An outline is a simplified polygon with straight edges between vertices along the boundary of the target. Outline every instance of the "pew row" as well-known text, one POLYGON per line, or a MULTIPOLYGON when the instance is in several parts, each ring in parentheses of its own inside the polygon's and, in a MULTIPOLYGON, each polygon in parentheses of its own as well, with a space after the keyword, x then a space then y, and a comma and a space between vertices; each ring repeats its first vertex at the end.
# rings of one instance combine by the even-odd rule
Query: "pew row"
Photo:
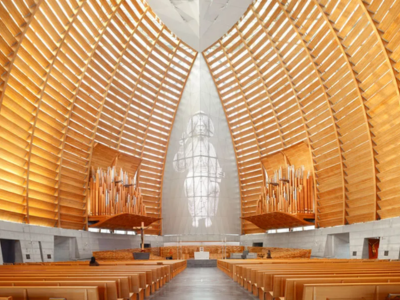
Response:
POLYGON ((99 295, 97 287, 83 286, 71 286, 67 287, 51 286, 52 287, 44 286, 39 287, 23 286, 12 286, 6 287, 0 286, 0 297, 6 297, 6 299, 19 300, 43 299, 56 298, 65 298, 69 300, 99 300, 99 295))
POLYGON ((48 285, 57 285, 57 283, 64 285, 62 282, 81 282, 77 286, 84 284, 91 281, 96 281, 100 291, 99 299, 112 300, 116 299, 115 294, 118 298, 129 299, 143 299, 149 296, 168 282, 186 267, 186 261, 174 261, 164 264, 163 260, 162 264, 154 262, 150 263, 114 262, 94 267, 78 263, 70 262, 60 265, 38 264, 23 264, 12 266, 0 266, 0 282, 4 282, 8 284, 18 282, 34 282, 34 285, 43 284, 42 282, 53 282, 48 285), (107 288, 102 285, 102 281, 112 281, 114 288, 107 288))
POLYGON ((341 282, 372 282, 366 277, 377 278, 375 283, 387 282, 400 277, 400 262, 361 260, 309 259, 311 260, 270 260, 266 261, 254 260, 226 260, 218 262, 218 267, 250 292, 262 299, 286 299, 287 291, 292 292, 287 298, 299 300, 296 297, 290 298, 293 293, 297 293, 297 295, 301 294, 301 283, 299 283, 299 291, 293 291, 293 284, 289 279, 301 278, 311 284, 313 278, 325 279, 332 278, 334 283, 341 282))
MULTIPOLYGON (((388 295, 396 295, 400 297, 400 283, 344 283, 342 284, 315 284, 305 285, 302 300, 323 300, 330 299, 335 300, 335 299, 358 300, 384 300, 389 299, 388 295)), ((392 299, 397 299, 393 297, 392 299)))
MULTIPOLYGON (((123 298, 118 298, 116 282, 110 281, 87 281, 83 282, 75 281, 55 281, 51 282, 37 281, 0 281, 0 287, 42 287, 46 288, 53 287, 78 287, 82 286, 87 287, 97 287, 99 300, 117 300, 123 298)), ((132 296, 130 299, 135 300, 132 296)), ((65 295, 63 298, 67 298, 65 295)))

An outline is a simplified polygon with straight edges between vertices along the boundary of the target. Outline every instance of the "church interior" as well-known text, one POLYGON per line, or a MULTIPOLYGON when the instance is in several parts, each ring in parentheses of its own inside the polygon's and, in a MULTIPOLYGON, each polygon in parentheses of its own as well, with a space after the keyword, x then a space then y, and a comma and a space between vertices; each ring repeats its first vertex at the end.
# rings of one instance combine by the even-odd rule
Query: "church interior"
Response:
POLYGON ((167 300, 259 299, 264 300, 400 300, 400 0, 0 0, 0 300, 167 300))

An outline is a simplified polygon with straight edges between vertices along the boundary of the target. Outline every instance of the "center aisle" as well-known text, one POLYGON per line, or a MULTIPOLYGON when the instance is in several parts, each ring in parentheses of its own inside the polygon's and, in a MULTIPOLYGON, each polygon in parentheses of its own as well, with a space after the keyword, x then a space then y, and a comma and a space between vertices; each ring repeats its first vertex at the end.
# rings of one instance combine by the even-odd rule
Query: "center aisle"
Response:
POLYGON ((157 292, 148 298, 152 300, 186 300, 190 299, 197 300, 219 300, 223 299, 238 300, 253 300, 258 299, 237 284, 221 271, 216 268, 188 268, 177 276, 170 282, 157 292))

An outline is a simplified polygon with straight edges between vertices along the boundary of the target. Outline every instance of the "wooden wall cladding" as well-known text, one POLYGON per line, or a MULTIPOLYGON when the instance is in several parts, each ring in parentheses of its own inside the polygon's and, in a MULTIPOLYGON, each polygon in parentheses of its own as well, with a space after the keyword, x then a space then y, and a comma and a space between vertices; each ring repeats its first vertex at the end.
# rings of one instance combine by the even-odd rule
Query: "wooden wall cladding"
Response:
MULTIPOLYGON (((142 248, 135 248, 131 249, 123 249, 112 251, 97 251, 93 252, 93 256, 98 260, 133 260, 133 253, 136 252, 142 252, 142 248)), ((165 259, 165 256, 164 258, 160 256, 160 247, 155 247, 151 248, 145 248, 144 251, 151 254, 150 259, 165 259)))
MULTIPOLYGON (((304 140, 310 145, 316 184, 317 212, 316 226, 324 227, 370 221, 400 215, 399 187, 400 163, 398 158, 400 121, 398 60, 400 27, 399 23, 400 3, 389 0, 260 0, 251 5, 241 20, 222 38, 203 53, 215 81, 230 128, 238 165, 242 202, 242 216, 254 214, 262 179, 260 157, 279 151, 304 140)), ((253 233, 261 231, 249 222, 242 222, 242 233, 253 233)))
MULTIPOLYGON (((141 186, 148 213, 156 217, 161 217, 161 192, 163 171, 169 135, 178 105, 188 76, 197 53, 174 36, 159 20, 143 0, 113 0, 109 1, 87 0, 56 1, 52 0, 25 0, 17 1, 5 0, 0 3, 1 18, 0 23, 0 144, 0 219, 32 224, 77 229, 84 229, 87 223, 87 188, 94 143, 100 143, 121 152, 141 158, 141 186)), ((146 233, 157 234, 161 233, 161 222, 146 233)))
POLYGON ((94 169, 100 168, 106 170, 111 166, 115 166, 117 170, 123 169, 124 172, 127 172, 130 177, 134 177, 137 172, 141 162, 141 159, 137 157, 123 153, 115 149, 109 147, 102 144, 96 144, 93 149, 91 165, 94 169))
MULTIPOLYGON (((194 252, 199 252, 201 247, 203 248, 205 252, 210 252, 210 259, 221 259, 223 255, 223 246, 202 246, 182 246, 179 248, 184 259, 194 259, 194 252)), ((165 257, 173 256, 173 259, 177 259, 177 246, 170 246, 166 247, 160 247, 160 256, 165 257)), ((226 253, 227 257, 230 257, 230 253, 243 253, 244 249, 244 246, 226 246, 226 253)))
POLYGON ((304 166, 305 170, 312 172, 313 170, 313 165, 311 157, 310 152, 309 146, 304 142, 300 142, 300 143, 293 145, 278 152, 262 157, 261 156, 261 161, 264 168, 268 173, 269 176, 274 174, 273 172, 286 165, 285 156, 287 159, 289 164, 293 165, 297 168, 304 166))
POLYGON ((264 247, 248 247, 249 252, 258 254, 258 257, 266 257, 268 250, 271 252, 271 257, 274 259, 278 259, 299 258, 311 258, 311 254, 312 250, 310 249, 304 249, 286 248, 264 247))
MULTIPOLYGON (((77 229, 85 229, 87 218, 86 206, 88 181, 94 143, 99 143, 141 159, 140 181, 148 213, 160 218, 162 206, 161 190, 166 153, 173 122, 186 81, 197 54, 172 34, 142 0, 60 0, 2 0, 0 6, 0 219, 31 224, 77 229)), ((316 186, 317 210, 317 226, 326 227, 400 216, 400 162, 398 155, 400 147, 399 64, 400 2, 388 0, 260 0, 251 5, 241 20, 222 38, 203 53, 214 79, 229 125, 237 159, 242 201, 242 216, 254 214, 263 179, 260 158, 304 141, 310 145, 316 186)), ((259 229, 251 223, 243 222, 242 233, 257 233, 259 229)), ((162 226, 160 222, 146 233, 159 234, 162 226)))

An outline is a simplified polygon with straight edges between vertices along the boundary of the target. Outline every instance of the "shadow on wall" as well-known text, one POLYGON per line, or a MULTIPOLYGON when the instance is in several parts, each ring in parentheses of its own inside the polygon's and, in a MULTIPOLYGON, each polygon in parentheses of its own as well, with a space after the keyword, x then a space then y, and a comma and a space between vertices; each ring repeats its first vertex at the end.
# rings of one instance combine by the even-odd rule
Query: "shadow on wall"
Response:
POLYGON ((55 236, 54 237, 54 261, 56 262, 61 261, 65 261, 76 260, 78 256, 78 248, 77 241, 75 237, 55 236))
POLYGON ((341 233, 339 234, 328 234, 327 237, 325 251, 324 256, 328 258, 334 258, 349 259, 350 257, 350 234, 348 233, 341 233))
POLYGON ((20 263, 23 261, 22 257, 21 244, 19 240, 0 239, 0 245, 1 249, 2 261, 3 264, 12 263, 12 264, 16 263, 20 263))

